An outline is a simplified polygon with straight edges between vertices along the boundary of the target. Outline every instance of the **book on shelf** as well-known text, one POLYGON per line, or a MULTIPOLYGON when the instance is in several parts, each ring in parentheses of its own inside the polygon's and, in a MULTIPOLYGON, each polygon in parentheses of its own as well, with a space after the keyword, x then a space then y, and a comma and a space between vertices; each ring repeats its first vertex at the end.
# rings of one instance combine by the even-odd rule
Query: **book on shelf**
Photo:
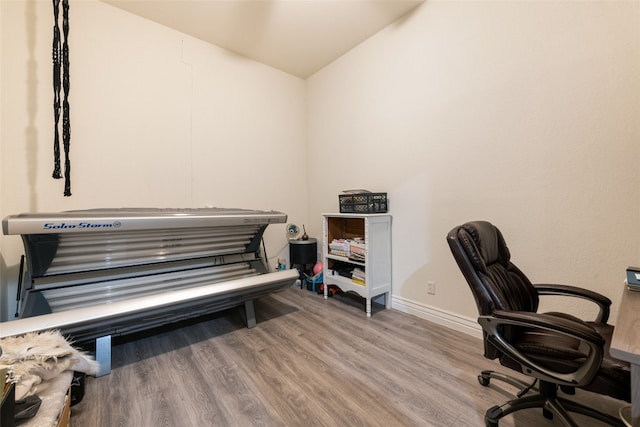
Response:
POLYGON ((365 285, 366 283, 364 270, 363 270, 359 268, 354 268, 351 275, 352 279, 353 282, 361 285, 365 285))
POLYGON ((351 239, 333 239, 328 246, 328 252, 332 255, 342 256, 355 261, 364 262, 366 250, 366 245, 363 237, 356 237, 351 239))

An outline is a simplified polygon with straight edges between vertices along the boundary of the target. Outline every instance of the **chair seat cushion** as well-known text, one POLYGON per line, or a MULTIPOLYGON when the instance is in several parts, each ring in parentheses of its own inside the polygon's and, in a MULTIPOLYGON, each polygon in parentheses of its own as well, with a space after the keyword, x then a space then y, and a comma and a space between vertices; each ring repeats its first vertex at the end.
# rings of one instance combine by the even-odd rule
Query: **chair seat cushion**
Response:
MULTIPOLYGON (((587 347, 577 339, 548 331, 537 329, 522 329, 512 343, 518 351, 550 370, 562 373, 570 373, 576 370, 585 360, 587 356, 587 347)), ((577 318, 565 313, 546 313, 556 316, 587 324, 598 332, 606 341, 603 360, 598 373, 592 382, 582 388, 630 402, 630 368, 628 363, 611 357, 609 353, 609 348, 614 326, 591 322, 584 322, 577 318)), ((521 365, 504 355, 500 359, 503 365, 515 370, 519 370, 521 365)))

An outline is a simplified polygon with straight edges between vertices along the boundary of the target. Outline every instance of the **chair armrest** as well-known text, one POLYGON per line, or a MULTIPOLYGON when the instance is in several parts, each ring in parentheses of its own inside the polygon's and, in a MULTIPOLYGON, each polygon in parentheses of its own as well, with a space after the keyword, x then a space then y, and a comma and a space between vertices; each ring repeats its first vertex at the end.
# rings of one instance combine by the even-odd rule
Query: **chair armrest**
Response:
POLYGON ((581 321, 576 321, 568 318, 555 316, 550 314, 516 311, 510 311, 494 310, 494 318, 502 320, 517 321, 527 323, 524 326, 532 328, 539 328, 569 336, 582 341, 587 341, 600 346, 605 345, 605 340, 600 334, 587 324, 581 321))
POLYGON ((569 296, 581 298, 588 300, 599 306, 599 312, 594 321, 601 323, 607 323, 610 313, 611 300, 603 295, 593 291, 578 287, 569 285, 553 284, 533 284, 539 295, 554 295, 569 296))
POLYGON ((478 317, 479 323, 487 334, 487 339, 501 351, 523 366, 536 373, 534 376, 547 381, 574 386, 582 386, 588 384, 597 372, 602 362, 605 339, 593 329, 585 323, 546 314, 541 314, 529 312, 510 312, 497 310, 491 315, 478 317), (583 342, 589 349, 588 355, 580 367, 573 372, 567 373, 556 372, 545 367, 523 354, 501 335, 501 326, 516 326, 544 330, 567 336, 583 342))

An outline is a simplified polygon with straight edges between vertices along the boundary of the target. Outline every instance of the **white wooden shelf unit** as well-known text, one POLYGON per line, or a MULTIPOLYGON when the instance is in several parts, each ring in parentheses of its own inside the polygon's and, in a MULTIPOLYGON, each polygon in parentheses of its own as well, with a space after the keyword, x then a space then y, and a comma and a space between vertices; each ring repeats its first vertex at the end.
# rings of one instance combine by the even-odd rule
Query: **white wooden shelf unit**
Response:
POLYGON ((345 292, 353 292, 366 299, 366 316, 371 317, 371 300, 383 294, 385 307, 390 309, 391 292, 392 288, 391 277, 391 215, 387 214, 324 213, 323 218, 323 257, 324 297, 327 298, 329 285, 335 285, 345 292), (353 239, 357 237, 364 237, 366 246, 364 262, 354 260, 344 256, 336 255, 330 252, 329 244, 335 239, 353 239), (338 275, 334 270, 334 265, 340 262, 345 263, 351 266, 360 268, 365 271, 365 279, 364 284, 358 283, 350 278, 338 275))

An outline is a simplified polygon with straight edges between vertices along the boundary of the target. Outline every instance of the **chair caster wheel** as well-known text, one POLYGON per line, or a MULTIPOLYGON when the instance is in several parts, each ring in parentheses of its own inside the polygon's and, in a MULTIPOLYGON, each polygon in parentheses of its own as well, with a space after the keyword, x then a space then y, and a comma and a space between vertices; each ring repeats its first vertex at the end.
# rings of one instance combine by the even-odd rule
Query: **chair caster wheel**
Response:
POLYGON ((552 420, 553 418, 553 413, 550 411, 544 408, 543 409, 543 416, 547 419, 552 420))
POLYGON ((481 374, 477 377, 479 383, 483 386, 488 386, 490 382, 490 378, 481 374))
POLYGON ((498 420, 502 417, 503 413, 502 409, 498 406, 494 406, 488 410, 487 411, 485 415, 485 423, 486 427, 498 427, 498 420))

